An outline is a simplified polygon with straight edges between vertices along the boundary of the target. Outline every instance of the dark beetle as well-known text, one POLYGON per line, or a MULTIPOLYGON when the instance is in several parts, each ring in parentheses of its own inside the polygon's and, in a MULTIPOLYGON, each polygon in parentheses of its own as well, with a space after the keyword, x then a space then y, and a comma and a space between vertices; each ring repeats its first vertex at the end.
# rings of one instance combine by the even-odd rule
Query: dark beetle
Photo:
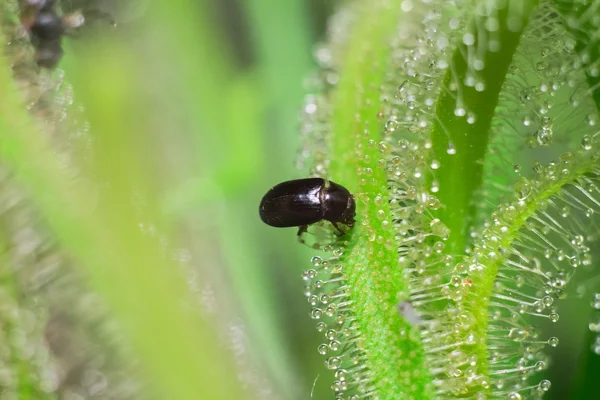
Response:
POLYGON ((80 26, 84 23, 84 18, 82 12, 75 12, 65 15, 60 16, 56 9, 57 0, 21 0, 21 24, 29 33, 32 45, 36 48, 36 61, 39 66, 44 68, 51 69, 57 65, 63 55, 62 42, 62 38, 72 29, 80 26))
POLYGON ((267 192, 260 203, 259 212, 262 221, 271 226, 279 227, 299 226, 298 236, 307 230, 308 225, 324 220, 330 221, 340 233, 344 234, 337 223, 341 223, 351 228, 355 222, 355 202, 351 193, 344 187, 331 181, 320 178, 309 178, 283 182, 275 186, 267 192))
POLYGON ((21 0, 21 23, 29 32, 32 43, 36 50, 36 61, 39 66, 50 69, 54 68, 62 57, 63 53, 61 42, 66 30, 70 25, 62 18, 57 13, 55 9, 56 0, 21 0))

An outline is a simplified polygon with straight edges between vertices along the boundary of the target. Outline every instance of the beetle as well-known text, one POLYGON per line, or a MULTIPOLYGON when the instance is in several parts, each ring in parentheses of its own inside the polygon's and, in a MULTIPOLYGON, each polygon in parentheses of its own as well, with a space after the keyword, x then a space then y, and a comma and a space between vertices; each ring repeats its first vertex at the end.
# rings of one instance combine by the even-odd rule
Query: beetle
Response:
MULTIPOLYGON (((42 68, 53 69, 58 63, 63 56, 62 41, 63 37, 76 28, 80 27, 85 21, 84 15, 81 11, 77 11, 64 15, 57 13, 57 0, 21 0, 21 25, 28 31, 31 42, 36 51, 35 56, 36 63, 42 68)), ((111 19, 102 12, 94 12, 92 11, 85 14, 98 14, 100 18, 111 19)))
POLYGON ((21 23, 25 29, 29 32, 32 44, 36 50, 35 57, 38 66, 49 69, 54 68, 63 56, 62 39, 68 29, 75 28, 83 24, 83 15, 80 13, 75 13, 61 17, 56 10, 56 0, 21 0, 21 23))
POLYGON ((260 217, 264 223, 274 227, 299 227, 298 236, 307 231, 308 226, 323 220, 329 221, 343 236, 345 232, 339 227, 340 223, 352 228, 355 223, 356 207, 353 195, 344 187, 334 182, 320 178, 308 178, 282 182, 269 190, 263 197, 259 207, 260 217))

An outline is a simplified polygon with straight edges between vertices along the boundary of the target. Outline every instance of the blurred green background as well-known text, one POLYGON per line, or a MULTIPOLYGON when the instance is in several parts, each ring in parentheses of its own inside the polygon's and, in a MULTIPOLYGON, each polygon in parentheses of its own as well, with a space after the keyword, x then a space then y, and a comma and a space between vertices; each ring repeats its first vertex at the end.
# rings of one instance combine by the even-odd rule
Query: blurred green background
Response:
MULTIPOLYGON (((62 65, 77 92, 78 87, 87 108, 99 97, 93 82, 106 79, 106 64, 97 72, 98 62, 104 63, 120 54, 119 62, 135 72, 141 80, 128 83, 140 108, 132 118, 133 135, 149 150, 146 161, 159 172, 151 184, 160 196, 159 207, 165 219, 174 225, 179 242, 189 251, 192 267, 199 270, 199 289, 207 296, 210 316, 216 318, 219 335, 243 334, 244 338, 234 350, 238 371, 249 390, 267 398, 270 387, 274 397, 288 399, 331 398, 332 373, 324 368, 324 359, 317 351, 317 346, 326 340, 309 317, 309 306, 303 294, 302 271, 308 268, 315 251, 297 243, 295 229, 278 230, 264 225, 258 217, 258 203, 266 191, 277 182, 306 176, 308 171, 295 168, 300 145, 300 113, 306 92, 305 81, 318 71, 312 57, 316 43, 325 39, 326 22, 336 6, 336 1, 295 1, 235 0, 187 2, 181 1, 150 5, 143 2, 139 8, 118 1, 70 1, 69 9, 99 9, 115 17, 118 28, 108 34, 102 21, 94 21, 83 29, 81 40, 72 40, 62 65)), ((104 118, 89 116, 96 130, 104 118)), ((120 70, 116 73, 127 75, 132 72, 120 70)))

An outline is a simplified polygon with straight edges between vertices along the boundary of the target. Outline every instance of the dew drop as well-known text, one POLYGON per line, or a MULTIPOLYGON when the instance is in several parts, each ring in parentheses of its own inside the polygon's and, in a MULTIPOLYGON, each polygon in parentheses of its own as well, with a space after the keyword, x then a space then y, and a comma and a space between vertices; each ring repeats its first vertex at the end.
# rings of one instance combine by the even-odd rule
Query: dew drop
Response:
POLYGON ((588 135, 584 135, 581 140, 581 148, 587 151, 592 149, 592 138, 588 135))
POLYGON ((589 126, 595 126, 597 122, 597 118, 596 115, 592 114, 588 114, 590 115, 587 115, 586 119, 589 126))
POLYGON ((332 340, 329 344, 329 348, 330 350, 335 352, 339 351, 339 350, 341 346, 341 342, 336 340, 332 340))
POLYGON ((550 321, 555 323, 556 322, 559 320, 559 315, 556 313, 551 313, 549 316, 550 321))
POLYGON ((525 179, 521 179, 520 181, 516 183, 515 188, 515 194, 518 200, 522 201, 528 198, 531 194, 532 190, 531 186, 525 179))
POLYGON ((543 380, 539 383, 538 388, 538 389, 545 392, 549 390, 551 386, 551 382, 548 380, 543 380))
POLYGON ((432 160, 430 165, 433 170, 437 170, 440 166, 440 162, 436 160, 432 160))
POLYGON ((379 150, 381 154, 388 154, 390 151, 390 147, 389 143, 385 142, 386 141, 381 141, 379 144, 379 150))
POLYGON ((340 357, 330 357, 326 362, 326 367, 331 370, 335 370, 339 368, 341 365, 342 361, 340 357))
POLYGON ((475 38, 473 34, 471 33, 467 33, 463 35, 463 43, 468 46, 473 45, 475 42, 475 38))
POLYGON ((520 400, 522 399, 521 395, 517 392, 512 392, 508 394, 507 399, 510 400, 520 400))
POLYGON ((398 125, 398 121, 394 119, 389 119, 385 124, 385 130, 388 132, 393 132, 397 129, 398 125))
POLYGON ((597 310, 600 310, 600 293, 595 293, 593 299, 592 303, 592 307, 597 310))
POLYGON ((328 346, 326 344, 322 344, 320 345, 319 345, 317 350, 319 354, 324 355, 326 355, 328 351, 328 346))
POLYGON ((551 347, 557 347, 559 343, 559 339, 556 337, 550 337, 547 342, 551 347))
POLYGON ((456 149, 453 143, 449 143, 447 149, 447 154, 452 155, 456 154, 456 149))
POLYGON ((542 299, 542 303, 543 303, 545 307, 549 307, 553 304, 554 300, 551 296, 544 296, 542 299))
POLYGON ((553 136, 553 132, 551 127, 547 126, 543 126, 543 127, 539 129, 534 133, 534 137, 537 142, 540 146, 547 146, 551 144, 552 142, 553 136))

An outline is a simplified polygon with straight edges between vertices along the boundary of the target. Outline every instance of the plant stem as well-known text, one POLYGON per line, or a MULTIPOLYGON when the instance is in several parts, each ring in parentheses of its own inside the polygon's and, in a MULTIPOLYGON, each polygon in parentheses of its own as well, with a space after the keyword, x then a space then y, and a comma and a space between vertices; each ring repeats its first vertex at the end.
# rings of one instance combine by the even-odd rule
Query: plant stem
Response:
MULTIPOLYGON (((516 10, 506 6, 498 11, 497 52, 489 48, 489 33, 485 27, 488 18, 477 17, 473 28, 474 43, 469 46, 462 44, 455 50, 450 68, 445 77, 443 90, 438 99, 431 137, 433 146, 433 159, 439 161, 441 166, 435 173, 435 178, 439 184, 438 198, 445 207, 438 212, 438 216, 451 231, 446 247, 451 254, 463 254, 469 235, 469 229, 473 222, 477 211, 473 201, 477 190, 482 184, 484 159, 487 149, 491 123, 505 77, 529 17, 537 2, 536 0, 525 0, 516 10), (483 70, 476 64, 483 61, 483 70), (484 84, 483 88, 477 86, 476 82, 484 84), (466 82, 475 77, 475 82, 466 82), (476 120, 470 122, 470 116, 476 120)), ((465 41, 470 41, 467 33, 465 41)))
POLYGON ((382 2, 364 1, 346 51, 339 82, 333 93, 333 103, 330 178, 338 181, 360 197, 357 206, 357 223, 342 261, 345 265, 344 272, 348 286, 352 288, 350 294, 368 369, 379 398, 415 398, 426 399, 431 397, 431 379, 424 363, 424 352, 420 341, 407 339, 406 334, 414 329, 399 315, 397 307, 399 293, 408 293, 408 284, 398 264, 397 248, 392 222, 386 173, 376 164, 381 157, 377 147, 372 145, 382 140, 383 124, 381 116, 382 103, 380 90, 390 58, 390 41, 402 19, 399 2, 392 2, 387 6, 382 2), (409 369, 414 377, 409 380, 403 374, 409 369))

